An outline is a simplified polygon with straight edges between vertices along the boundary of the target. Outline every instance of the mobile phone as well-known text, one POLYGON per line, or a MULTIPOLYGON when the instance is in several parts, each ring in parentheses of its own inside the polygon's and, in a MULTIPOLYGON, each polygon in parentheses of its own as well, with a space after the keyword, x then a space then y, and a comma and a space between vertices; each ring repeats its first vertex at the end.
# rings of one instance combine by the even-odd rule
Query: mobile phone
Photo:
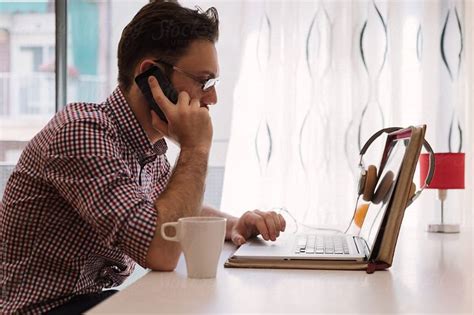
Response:
POLYGON ((148 78, 152 75, 156 78, 165 96, 174 104, 176 104, 178 99, 178 94, 168 78, 165 75, 160 68, 155 65, 147 70, 140 74, 134 79, 136 83, 140 89, 148 103, 150 107, 163 121, 168 122, 164 114, 158 105, 155 101, 153 97, 151 89, 148 82, 148 78))

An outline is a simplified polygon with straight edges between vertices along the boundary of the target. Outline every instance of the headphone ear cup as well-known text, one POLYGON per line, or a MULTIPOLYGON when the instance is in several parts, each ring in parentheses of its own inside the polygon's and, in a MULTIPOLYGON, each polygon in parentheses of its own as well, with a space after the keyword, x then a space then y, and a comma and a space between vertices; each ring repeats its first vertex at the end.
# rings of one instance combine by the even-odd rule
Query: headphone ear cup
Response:
POLYGON ((376 191, 375 191, 373 196, 372 201, 374 204, 378 204, 386 199, 386 197, 390 190, 394 181, 394 174, 392 171, 388 171, 384 176, 380 182, 379 186, 376 191))
POLYGON ((377 181, 377 168, 373 165, 369 165, 369 166, 366 173, 364 186, 363 191, 363 199, 366 201, 371 201, 373 196, 377 181))

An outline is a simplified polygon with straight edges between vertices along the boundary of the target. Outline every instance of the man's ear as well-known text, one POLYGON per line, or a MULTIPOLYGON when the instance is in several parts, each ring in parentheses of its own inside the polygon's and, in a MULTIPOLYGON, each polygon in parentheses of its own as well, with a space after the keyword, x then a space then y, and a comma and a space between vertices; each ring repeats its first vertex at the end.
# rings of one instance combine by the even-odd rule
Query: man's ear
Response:
POLYGON ((138 63, 136 68, 135 71, 135 77, 147 70, 152 66, 156 64, 155 63, 153 59, 149 58, 144 58, 138 63))

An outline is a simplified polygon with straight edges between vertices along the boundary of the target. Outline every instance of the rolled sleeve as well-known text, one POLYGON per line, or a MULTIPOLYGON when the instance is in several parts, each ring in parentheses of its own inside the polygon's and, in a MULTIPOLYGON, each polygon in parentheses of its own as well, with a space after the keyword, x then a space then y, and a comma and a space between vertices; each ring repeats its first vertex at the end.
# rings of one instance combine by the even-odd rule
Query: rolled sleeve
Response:
POLYGON ((44 176, 48 181, 72 207, 96 232, 105 246, 120 248, 130 257, 144 267, 147 253, 155 232, 157 218, 157 214, 152 201, 140 188, 126 163, 121 158, 116 145, 114 132, 105 124, 94 121, 73 121, 62 127, 50 145, 45 163, 44 176))
POLYGON ((135 208, 130 210, 129 216, 124 225, 123 230, 120 234, 118 243, 123 246, 123 250, 139 264, 143 267, 146 267, 146 261, 147 253, 155 233, 157 218, 157 212, 151 202, 147 201, 142 204, 138 204, 135 208))

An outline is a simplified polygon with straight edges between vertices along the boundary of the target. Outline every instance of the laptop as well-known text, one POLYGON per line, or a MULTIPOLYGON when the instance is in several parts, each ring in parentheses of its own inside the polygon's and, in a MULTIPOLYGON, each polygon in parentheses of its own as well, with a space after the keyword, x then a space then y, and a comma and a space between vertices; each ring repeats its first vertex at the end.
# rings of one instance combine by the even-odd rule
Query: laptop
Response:
MULTIPOLYGON (((318 230, 294 233, 284 232, 276 242, 265 241, 260 236, 250 240, 238 248, 236 252, 227 260, 225 267, 289 268, 326 269, 361 269, 372 270, 388 268, 392 263, 394 251, 404 211, 412 196, 410 191, 416 166, 424 139, 425 126, 402 129, 388 134, 380 161, 377 175, 380 180, 388 172, 394 172, 394 179, 383 200, 377 204, 370 203, 362 225, 356 234, 322 232, 318 230)), ((358 204, 365 202, 362 198, 358 198, 358 204)), ((375 190, 382 183, 379 179, 375 190)))

